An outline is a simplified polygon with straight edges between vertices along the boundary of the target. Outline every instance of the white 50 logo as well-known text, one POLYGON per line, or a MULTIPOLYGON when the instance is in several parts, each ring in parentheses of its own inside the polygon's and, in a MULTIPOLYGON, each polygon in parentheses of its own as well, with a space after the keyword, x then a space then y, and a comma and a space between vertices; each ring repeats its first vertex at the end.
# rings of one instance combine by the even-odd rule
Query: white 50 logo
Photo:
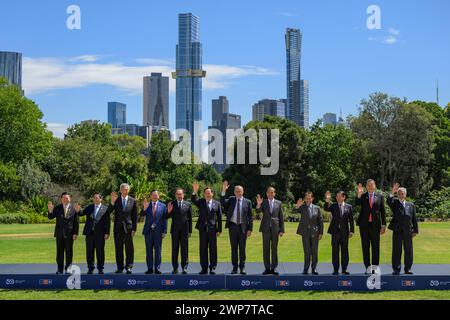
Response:
POLYGON ((189 283, 190 286, 198 286, 199 285, 199 281, 197 280, 190 280, 189 283))
POLYGON ((314 283, 312 282, 314 281, 304 281, 304 286, 307 287, 312 287, 314 283))
POLYGON ((135 279, 128 279, 128 286, 134 286, 138 283, 137 282, 135 279))
POLYGON ((436 287, 440 285, 440 282, 437 280, 431 280, 430 282, 430 286, 432 287, 436 287))
POLYGON ((241 286, 250 286, 251 284, 252 283, 248 280, 242 280, 241 282, 241 286))
POLYGON ((15 280, 13 279, 6 279, 6 285, 14 285, 15 284, 15 280))

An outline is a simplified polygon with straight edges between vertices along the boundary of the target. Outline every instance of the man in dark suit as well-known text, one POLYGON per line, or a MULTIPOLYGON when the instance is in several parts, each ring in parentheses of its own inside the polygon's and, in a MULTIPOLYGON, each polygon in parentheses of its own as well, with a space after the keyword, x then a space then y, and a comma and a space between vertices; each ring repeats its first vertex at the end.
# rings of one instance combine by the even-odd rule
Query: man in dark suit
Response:
POLYGON ((376 184, 373 179, 369 179, 366 184, 367 193, 364 193, 362 184, 358 184, 358 190, 357 197, 355 201, 356 205, 360 206, 360 213, 356 223, 360 229, 364 263, 367 271, 370 266, 379 266, 380 254, 380 235, 384 235, 386 228, 386 214, 383 194, 376 192, 376 184), (372 261, 370 258, 370 249, 372 249, 372 261))
POLYGON ((114 212, 114 228, 115 250, 117 268, 116 273, 121 274, 125 268, 127 274, 131 274, 134 261, 134 251, 133 238, 137 229, 137 223, 138 217, 136 200, 128 195, 130 186, 125 183, 120 186, 120 198, 114 191, 111 195, 111 204, 108 210, 110 213, 114 212), (124 264, 124 248, 125 246, 126 260, 126 264, 124 264))
POLYGON ((191 199, 192 203, 199 208, 199 215, 196 226, 199 231, 200 239, 200 253, 201 275, 207 274, 208 266, 208 249, 209 251, 209 269, 211 275, 215 275, 215 270, 217 266, 217 237, 222 233, 222 209, 220 204, 221 203, 213 199, 213 192, 211 188, 205 188, 203 193, 205 198, 199 199, 197 195, 199 188, 198 182, 193 183, 193 193, 191 199))
POLYGON ((192 233, 192 206, 190 202, 184 200, 184 189, 178 188, 175 192, 175 197, 176 199, 168 204, 168 212, 167 219, 172 218, 171 230, 172 244, 172 263, 173 269, 172 274, 178 274, 178 260, 179 252, 181 255, 181 260, 182 274, 187 274, 188 260, 188 240, 192 233))
POLYGON ((233 269, 231 274, 237 274, 238 268, 239 267, 241 275, 246 275, 245 267, 246 257, 246 244, 247 238, 251 236, 253 227, 252 204, 250 200, 243 197, 244 193, 244 188, 241 186, 235 186, 234 192, 235 196, 234 197, 226 198, 226 192, 229 187, 228 181, 223 181, 221 203, 225 210, 226 216, 226 224, 225 228, 229 228, 229 233, 231 248, 231 252, 233 269))
POLYGON ((88 274, 93 274, 95 259, 94 257, 96 253, 98 274, 104 274, 105 252, 105 241, 109 239, 110 231, 110 215, 108 211, 108 207, 102 204, 103 196, 97 193, 93 197, 93 204, 89 205, 84 211, 80 211, 79 216, 87 216, 83 232, 86 238, 86 253, 88 269, 88 274))
POLYGON ((162 242, 167 233, 167 208, 165 204, 159 201, 159 193, 156 189, 151 192, 151 203, 148 203, 147 199, 144 199, 143 205, 145 209, 141 212, 141 216, 145 217, 145 222, 143 230, 143 234, 145 238, 147 270, 145 274, 161 274, 160 268, 161 262, 162 242))
POLYGON ((71 196, 66 192, 61 195, 61 204, 55 207, 52 202, 48 202, 48 218, 52 220, 56 218, 56 222, 54 236, 56 240, 57 254, 56 253, 57 269, 58 267, 56 274, 61 275, 64 271, 68 273, 68 268, 72 265, 73 255, 73 245, 75 240, 77 240, 79 229, 79 221, 78 212, 80 212, 81 208, 79 204, 71 205, 71 196), (65 253, 66 262, 64 266, 64 255, 65 253))
POLYGON ((299 212, 301 216, 297 232, 297 234, 302 236, 302 240, 304 255, 304 269, 303 274, 307 275, 311 266, 312 275, 318 275, 317 269, 318 259, 318 252, 319 242, 322 238, 323 234, 323 219, 319 207, 313 204, 313 194, 310 192, 306 192, 304 198, 299 200, 294 211, 299 212))
POLYGON ((393 216, 390 224, 389 229, 393 231, 393 250, 392 257, 393 275, 400 275, 401 267, 402 246, 403 246, 405 255, 404 260, 404 268, 405 274, 412 275, 411 269, 413 262, 413 239, 419 233, 418 224, 415 206, 413 203, 406 201, 407 192, 406 188, 400 188, 400 184, 396 183, 388 199, 388 204, 393 212, 393 216), (394 197, 396 194, 397 198, 394 197))
POLYGON ((257 195, 257 202, 256 213, 262 213, 262 218, 260 226, 260 231, 263 237, 263 255, 265 270, 262 275, 279 275, 277 270, 278 262, 278 246, 279 238, 283 236, 285 232, 284 223, 284 214, 281 201, 275 199, 276 192, 274 187, 269 187, 266 193, 267 197, 264 201, 260 194, 257 195))
POLYGON ((350 204, 345 203, 346 195, 344 191, 339 191, 336 195, 336 203, 331 204, 331 193, 327 190, 325 197, 325 203, 324 210, 331 213, 331 220, 328 232, 332 238, 332 259, 334 270, 333 275, 339 275, 340 259, 340 251, 341 253, 341 258, 342 274, 349 275, 347 270, 349 262, 349 248, 348 250, 349 239, 353 237, 354 231, 354 223, 352 207, 350 204))

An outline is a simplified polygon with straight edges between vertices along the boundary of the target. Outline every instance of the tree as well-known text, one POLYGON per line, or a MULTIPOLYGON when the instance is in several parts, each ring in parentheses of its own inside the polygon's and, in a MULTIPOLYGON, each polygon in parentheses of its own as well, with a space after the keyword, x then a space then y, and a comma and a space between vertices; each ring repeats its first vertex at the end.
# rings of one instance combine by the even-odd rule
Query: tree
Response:
POLYGON ((13 85, 9 85, 5 79, 0 78, 0 161, 17 163, 22 163, 23 160, 34 160, 39 164, 48 156, 51 151, 52 141, 52 134, 46 130, 46 124, 42 122, 43 115, 36 104, 32 101, 23 96, 19 88, 13 85))
POLYGON ((65 137, 69 139, 79 138, 83 139, 87 142, 95 142, 103 146, 108 145, 112 145, 114 142, 111 132, 111 125, 107 123, 101 123, 98 121, 83 121, 85 122, 78 123, 68 128, 67 133, 65 137))
POLYGON ((32 160, 27 160, 22 163, 18 168, 17 172, 20 177, 21 183, 21 194, 24 200, 28 201, 35 197, 45 193, 51 182, 50 175, 46 172, 42 171, 40 167, 32 160))
POLYGON ((0 161, 0 184, 3 188, 0 188, 0 200, 11 199, 17 199, 17 195, 20 194, 20 177, 17 172, 15 165, 11 163, 5 164, 0 161))

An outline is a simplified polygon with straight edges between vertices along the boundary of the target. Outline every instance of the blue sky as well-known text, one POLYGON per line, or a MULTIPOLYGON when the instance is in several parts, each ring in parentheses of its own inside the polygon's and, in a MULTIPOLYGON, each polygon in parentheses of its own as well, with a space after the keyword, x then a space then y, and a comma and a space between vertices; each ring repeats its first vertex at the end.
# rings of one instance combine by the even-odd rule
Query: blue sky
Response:
MULTIPOLYGON (((262 98, 282 98, 286 97, 284 32, 287 27, 301 28, 303 36, 302 77, 310 81, 310 107, 311 123, 327 112, 339 113, 341 107, 344 115, 357 113, 358 103, 372 92, 381 91, 411 100, 420 99, 435 102, 436 80, 439 78, 441 106, 450 102, 450 2, 446 0, 387 1, 375 0, 267 1, 255 0, 235 1, 178 0, 156 1, 55 0, 36 1, 14 0, 0 3, 0 50, 17 51, 24 53, 24 86, 27 96, 36 101, 44 113, 44 119, 59 136, 66 126, 87 119, 107 120, 107 101, 121 101, 128 105, 128 122, 142 124, 142 76, 160 71, 168 75, 173 68, 177 38, 177 13, 191 12, 200 17, 200 36, 203 44, 205 69, 208 73, 203 92, 203 118, 206 125, 210 124, 212 99, 224 94, 229 98, 231 112, 242 114, 244 124, 251 119, 251 106, 262 98), (370 30, 366 28, 367 6, 375 4, 381 8, 382 30, 370 30), (75 4, 81 7, 81 30, 66 29, 67 6, 75 4)), ((171 82, 170 111, 170 127, 174 130, 175 108, 174 82, 171 82)))

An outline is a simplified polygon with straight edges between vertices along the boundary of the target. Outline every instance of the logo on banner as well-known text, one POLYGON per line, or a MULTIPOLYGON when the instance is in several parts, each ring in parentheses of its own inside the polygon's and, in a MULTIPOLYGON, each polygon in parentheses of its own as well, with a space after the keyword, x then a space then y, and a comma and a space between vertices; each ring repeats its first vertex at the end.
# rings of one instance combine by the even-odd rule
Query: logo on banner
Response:
POLYGON ((51 279, 40 279, 39 281, 39 285, 42 286, 49 286, 53 285, 53 280, 51 279))
POLYGON ((100 285, 103 286, 113 286, 114 284, 114 280, 112 279, 101 279, 100 281, 100 285))
POLYGON ((174 286, 175 284, 175 280, 169 280, 163 279, 162 281, 162 285, 165 286, 174 286))
POLYGON ((343 280, 345 281, 338 281, 338 286, 341 287, 352 287, 352 281, 348 280, 343 280))
POLYGON ((278 280, 280 281, 276 281, 276 286, 279 287, 289 287, 290 284, 288 280, 278 280))
POLYGON ((403 280, 402 283, 402 287, 415 287, 415 283, 416 284, 414 280, 403 280))

